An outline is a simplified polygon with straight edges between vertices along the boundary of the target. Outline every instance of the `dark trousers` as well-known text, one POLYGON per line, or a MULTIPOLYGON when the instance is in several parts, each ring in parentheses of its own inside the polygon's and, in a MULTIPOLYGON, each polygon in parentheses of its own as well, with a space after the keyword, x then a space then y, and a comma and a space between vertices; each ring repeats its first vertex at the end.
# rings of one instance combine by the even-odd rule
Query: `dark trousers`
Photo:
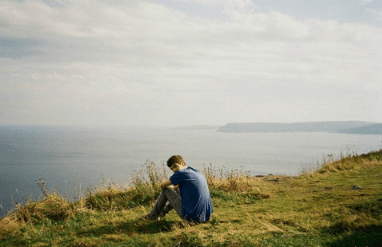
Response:
POLYGON ((156 202, 148 216, 149 219, 156 219, 159 217, 164 217, 171 209, 175 209, 180 218, 184 218, 182 216, 182 207, 180 194, 179 189, 175 190, 171 188, 167 187, 167 188, 163 189, 160 194, 156 202))

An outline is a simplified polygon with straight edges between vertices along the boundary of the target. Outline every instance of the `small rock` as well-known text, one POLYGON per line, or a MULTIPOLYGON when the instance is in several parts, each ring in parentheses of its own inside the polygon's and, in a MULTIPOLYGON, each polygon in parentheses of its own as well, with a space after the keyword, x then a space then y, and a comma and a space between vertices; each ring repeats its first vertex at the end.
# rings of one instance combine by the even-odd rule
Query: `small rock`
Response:
POLYGON ((362 187, 358 185, 354 185, 353 188, 354 190, 358 190, 363 189, 362 187))

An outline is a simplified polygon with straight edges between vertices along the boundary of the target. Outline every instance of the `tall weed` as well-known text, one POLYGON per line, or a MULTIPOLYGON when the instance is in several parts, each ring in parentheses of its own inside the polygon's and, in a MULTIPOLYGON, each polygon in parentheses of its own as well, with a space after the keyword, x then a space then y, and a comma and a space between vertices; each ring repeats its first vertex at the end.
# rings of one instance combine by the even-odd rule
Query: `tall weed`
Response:
POLYGON ((227 170, 223 167, 224 168, 217 167, 213 167, 211 163, 208 167, 204 166, 203 172, 206 178, 208 184, 210 188, 217 188, 223 190, 227 192, 232 191, 230 192, 244 191, 248 189, 249 185, 250 175, 249 171, 244 171, 242 166, 240 170, 238 169, 227 170))
POLYGON ((130 182, 127 187, 123 188, 116 184, 109 183, 108 186, 94 191, 88 191, 88 195, 85 200, 88 207, 92 209, 104 210, 119 210, 125 208, 132 208, 148 202, 156 198, 160 192, 160 182, 166 178, 167 178, 167 168, 163 163, 162 166, 156 166, 152 161, 147 161, 141 168, 139 171, 133 171, 130 177, 130 182))

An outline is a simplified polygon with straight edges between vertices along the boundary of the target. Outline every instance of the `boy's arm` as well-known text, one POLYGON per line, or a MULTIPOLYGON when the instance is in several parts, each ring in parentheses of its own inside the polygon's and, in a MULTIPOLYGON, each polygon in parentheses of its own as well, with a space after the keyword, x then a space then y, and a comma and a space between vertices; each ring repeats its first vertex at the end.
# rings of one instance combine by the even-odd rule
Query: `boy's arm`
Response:
POLYGON ((163 183, 162 181, 160 185, 161 189, 163 189, 173 184, 171 182, 169 179, 167 179, 163 181, 163 183))

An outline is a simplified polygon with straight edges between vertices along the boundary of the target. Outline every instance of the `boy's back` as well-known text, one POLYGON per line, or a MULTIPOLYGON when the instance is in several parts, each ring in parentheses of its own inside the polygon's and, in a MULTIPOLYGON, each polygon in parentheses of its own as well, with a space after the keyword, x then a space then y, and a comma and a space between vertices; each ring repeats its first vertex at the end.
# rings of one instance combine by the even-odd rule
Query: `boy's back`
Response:
POLYGON ((212 205, 211 198, 206 179, 199 171, 189 166, 187 168, 177 171, 169 178, 173 185, 179 185, 180 193, 182 201, 182 217, 188 220, 193 220, 199 222, 203 222, 208 221, 213 211, 213 207, 212 205))

